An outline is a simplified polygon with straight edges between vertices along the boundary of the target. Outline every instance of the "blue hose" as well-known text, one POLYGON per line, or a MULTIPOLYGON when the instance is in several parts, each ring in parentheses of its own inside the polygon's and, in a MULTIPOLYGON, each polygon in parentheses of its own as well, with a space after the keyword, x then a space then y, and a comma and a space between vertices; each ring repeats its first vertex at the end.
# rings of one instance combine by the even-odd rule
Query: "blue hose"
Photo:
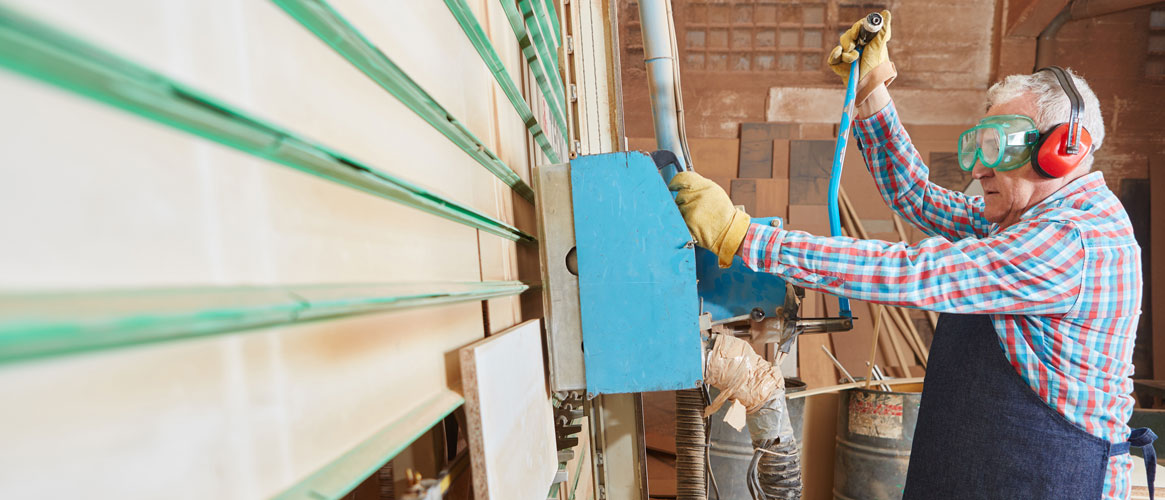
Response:
MULTIPOLYGON (((859 72, 859 66, 862 48, 857 47, 858 57, 851 65, 846 90, 845 97, 835 150, 828 193, 828 213, 830 225, 831 236, 842 236, 839 208, 839 192, 845 154, 852 121, 851 113, 856 95, 856 88, 859 72)), ((839 296, 839 317, 852 317, 849 300, 839 296)))

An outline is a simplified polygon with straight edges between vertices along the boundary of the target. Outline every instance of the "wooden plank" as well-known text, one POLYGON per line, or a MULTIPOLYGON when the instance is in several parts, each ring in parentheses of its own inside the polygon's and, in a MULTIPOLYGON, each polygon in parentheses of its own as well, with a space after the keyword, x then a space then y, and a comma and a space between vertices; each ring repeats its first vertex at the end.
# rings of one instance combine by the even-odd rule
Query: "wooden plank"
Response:
POLYGON ((649 153, 656 150, 656 139, 653 137, 627 137, 627 150, 632 151, 640 151, 649 153))
POLYGON ((790 143, 788 139, 774 139, 772 142, 772 168, 771 177, 778 179, 789 179, 789 149, 790 143))
POLYGON ((646 448, 668 454, 675 455, 676 451, 675 438, 675 410, 675 391, 642 392, 646 448))
POLYGON ((745 211, 751 215, 756 213, 757 194, 756 181, 752 179, 736 179, 731 181, 731 198, 733 203, 744 207, 745 211))
POLYGON ((774 176, 773 161, 773 141, 768 139, 757 139, 753 140, 741 140, 740 147, 738 177, 743 178, 770 178, 774 176))
POLYGON ((749 213, 755 217, 779 217, 786 220, 788 214, 788 205, 789 182, 784 179, 755 179, 755 213, 749 213))
POLYGON ((675 498, 677 493, 677 479, 675 457, 648 451, 647 456, 648 485, 649 495, 653 498, 675 498))
MULTIPOLYGON (((835 460, 834 455, 836 439, 836 428, 839 397, 835 392, 805 399, 805 411, 803 419, 803 439, 801 455, 803 490, 801 499, 810 500, 824 500, 833 498, 832 491, 835 460)), ((813 348, 819 352, 821 348, 813 348)))
POLYGON ((689 147, 695 169, 705 177, 717 177, 732 178, 736 176, 738 167, 738 160, 740 149, 739 140, 734 138, 689 138, 689 147))
POLYGON ((770 140, 781 138, 786 139, 795 139, 800 137, 800 126, 794 123, 772 122, 756 122, 754 123, 741 123, 741 130, 740 135, 741 141, 770 140))
POLYGON ((477 342, 460 350, 462 376, 475 496, 480 499, 544 498, 558 469, 552 410, 546 385, 542 355, 541 320, 531 320, 498 334, 477 342))
POLYGON ((801 205, 826 205, 828 198, 828 187, 833 158, 834 141, 828 140, 793 140, 790 144, 790 161, 789 168, 790 190, 790 204, 801 205))

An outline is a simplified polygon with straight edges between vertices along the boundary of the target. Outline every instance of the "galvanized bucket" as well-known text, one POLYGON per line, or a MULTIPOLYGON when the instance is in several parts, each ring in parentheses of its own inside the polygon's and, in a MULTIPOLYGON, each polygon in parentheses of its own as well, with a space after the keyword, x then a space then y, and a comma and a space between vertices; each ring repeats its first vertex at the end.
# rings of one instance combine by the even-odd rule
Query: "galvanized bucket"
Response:
POLYGON ((885 500, 902 498, 921 396, 922 384, 895 386, 897 393, 856 388, 840 393, 838 417, 833 490, 835 499, 885 500))
MULTIPOLYGON (((738 431, 723 421, 729 405, 725 405, 711 417, 710 446, 709 454, 711 470, 722 500, 752 500, 747 487, 745 475, 754 453, 747 427, 738 431)), ((802 438, 803 420, 805 404, 805 398, 795 398, 787 401, 790 418, 796 439, 800 442, 802 438)), ((790 394, 805 390, 806 384, 797 378, 785 378, 786 393, 790 394)), ((713 400, 718 392, 714 387, 711 391, 713 400)), ((710 493, 707 498, 715 499, 715 493, 710 493)))

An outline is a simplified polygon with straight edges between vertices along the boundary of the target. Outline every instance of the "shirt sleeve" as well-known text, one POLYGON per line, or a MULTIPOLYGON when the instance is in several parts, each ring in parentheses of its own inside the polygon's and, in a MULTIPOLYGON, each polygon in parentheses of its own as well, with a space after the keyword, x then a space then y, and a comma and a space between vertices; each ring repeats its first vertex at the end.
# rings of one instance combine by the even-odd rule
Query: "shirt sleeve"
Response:
POLYGON ((969 195, 941 187, 929 181, 929 170, 899 120, 893 102, 868 118, 855 121, 855 134, 867 165, 883 198, 894 211, 930 236, 940 236, 952 241, 970 237, 980 237, 988 235, 992 225, 982 216, 984 204, 982 197, 969 195))
POLYGON ((935 236, 915 244, 836 237, 823 237, 755 224, 750 226, 740 251, 746 265, 755 270, 776 274, 797 285, 863 301, 953 313, 1064 315, 1072 311, 1083 288, 1085 253, 1081 233, 1072 223, 1035 220, 1022 222, 988 238, 952 241, 935 236))

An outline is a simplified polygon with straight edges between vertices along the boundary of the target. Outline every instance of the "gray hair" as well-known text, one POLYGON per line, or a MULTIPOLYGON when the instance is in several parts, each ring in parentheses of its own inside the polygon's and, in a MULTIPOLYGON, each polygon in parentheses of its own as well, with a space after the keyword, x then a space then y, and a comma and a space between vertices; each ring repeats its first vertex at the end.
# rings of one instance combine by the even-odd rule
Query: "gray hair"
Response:
MULTIPOLYGON (((1035 96, 1037 111, 1034 121, 1041 133, 1046 132, 1055 126, 1069 121, 1071 108, 1070 100, 1053 73, 1049 71, 1041 71, 1036 73, 1011 75, 991 86, 987 93, 987 107, 1005 103, 1028 94, 1035 96)), ((1092 139, 1092 153, 1101 147, 1105 137, 1105 129, 1098 99, 1085 80, 1066 68, 1083 100, 1083 108, 1080 118, 1080 123, 1089 133, 1092 139)), ((1091 154, 1082 161, 1090 168, 1093 160, 1093 155, 1091 154)))

